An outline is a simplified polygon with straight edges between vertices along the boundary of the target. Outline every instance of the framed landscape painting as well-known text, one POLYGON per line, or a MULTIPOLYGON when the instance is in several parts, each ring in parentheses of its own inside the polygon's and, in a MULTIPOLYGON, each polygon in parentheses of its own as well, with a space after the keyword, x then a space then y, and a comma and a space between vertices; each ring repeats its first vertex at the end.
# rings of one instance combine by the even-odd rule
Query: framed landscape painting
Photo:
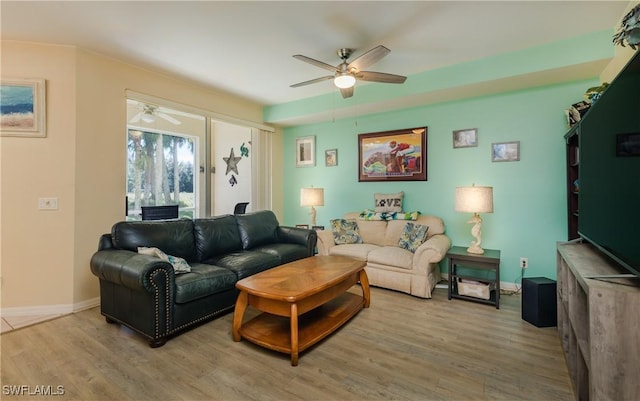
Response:
POLYGON ((0 136, 45 137, 46 137, 46 128, 45 79, 3 79, 0 83, 0 136))
POLYGON ((457 130, 453 131, 453 148, 477 147, 478 145, 477 128, 471 129, 457 130))
POLYGON ((427 166, 426 153, 427 145, 427 127, 419 127, 390 131, 358 134, 359 168, 358 181, 427 181, 427 166))
POLYGON ((492 145, 492 150, 491 154, 492 162, 503 162, 520 161, 520 141, 514 141, 510 142, 494 143, 492 145))

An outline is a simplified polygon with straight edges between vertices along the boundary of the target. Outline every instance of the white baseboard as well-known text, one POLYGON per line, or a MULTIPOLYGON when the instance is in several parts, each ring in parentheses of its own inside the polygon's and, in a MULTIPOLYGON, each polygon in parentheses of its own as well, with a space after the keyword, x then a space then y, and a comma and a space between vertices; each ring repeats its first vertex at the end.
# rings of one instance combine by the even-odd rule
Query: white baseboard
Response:
POLYGON ((0 308, 0 316, 4 317, 27 316, 58 315, 68 314, 91 308, 100 305, 100 298, 97 297, 74 304, 45 305, 28 307, 18 307, 0 308))

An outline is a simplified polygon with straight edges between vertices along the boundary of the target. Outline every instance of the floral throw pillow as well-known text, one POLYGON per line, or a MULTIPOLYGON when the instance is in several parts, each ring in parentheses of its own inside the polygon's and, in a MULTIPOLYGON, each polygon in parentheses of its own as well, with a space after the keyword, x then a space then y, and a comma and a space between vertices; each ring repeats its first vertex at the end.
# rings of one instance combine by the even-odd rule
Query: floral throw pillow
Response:
POLYGON ((187 263, 185 259, 178 257, 166 254, 158 248, 154 247, 138 247, 138 253, 148 255, 159 257, 161 260, 166 261, 172 264, 175 273, 177 274, 191 272, 191 266, 187 263))
POLYGON ((405 227, 400 237, 399 244, 400 247, 414 253, 421 244, 426 240, 427 236, 428 226, 408 222, 405 227))
POLYGON ((335 244, 351 244, 362 243, 362 240, 360 236, 357 223, 354 221, 349 221, 342 219, 335 219, 330 221, 332 232, 334 239, 335 244))

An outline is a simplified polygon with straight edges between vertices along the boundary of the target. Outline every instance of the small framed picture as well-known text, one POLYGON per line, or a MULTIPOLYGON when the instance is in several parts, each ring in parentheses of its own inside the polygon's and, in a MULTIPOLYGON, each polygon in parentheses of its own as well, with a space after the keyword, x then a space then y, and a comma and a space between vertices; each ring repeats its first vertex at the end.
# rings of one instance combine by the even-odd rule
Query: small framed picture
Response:
POLYGON ((327 149, 329 150, 325 150, 325 163, 327 167, 337 166, 338 164, 338 150, 336 149, 327 149))
POLYGON ((453 133, 453 148, 477 147, 478 145, 477 128, 470 128, 472 129, 454 130, 453 133))
POLYGON ((309 136, 305 137, 296 138, 296 167, 302 167, 315 166, 315 136, 309 136))
POLYGON ((296 226, 294 227, 300 228, 309 229, 309 225, 307 224, 296 224, 296 226))
POLYGON ((324 226, 314 225, 316 226, 312 226, 312 229, 317 231, 324 230, 325 228, 324 226))
POLYGON ((518 141, 511 142, 493 143, 491 150, 491 156, 492 162, 503 162, 520 161, 520 142, 518 141))

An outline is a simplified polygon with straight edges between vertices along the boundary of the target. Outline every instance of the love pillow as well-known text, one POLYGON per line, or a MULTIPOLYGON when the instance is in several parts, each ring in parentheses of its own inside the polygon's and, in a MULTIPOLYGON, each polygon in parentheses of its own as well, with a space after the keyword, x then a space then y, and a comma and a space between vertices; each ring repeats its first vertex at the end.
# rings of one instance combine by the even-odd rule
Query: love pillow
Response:
POLYGON ((384 212, 402 212, 402 206, 404 193, 401 190, 401 192, 390 194, 384 194, 376 193, 374 194, 375 208, 375 212, 381 213, 384 212))

